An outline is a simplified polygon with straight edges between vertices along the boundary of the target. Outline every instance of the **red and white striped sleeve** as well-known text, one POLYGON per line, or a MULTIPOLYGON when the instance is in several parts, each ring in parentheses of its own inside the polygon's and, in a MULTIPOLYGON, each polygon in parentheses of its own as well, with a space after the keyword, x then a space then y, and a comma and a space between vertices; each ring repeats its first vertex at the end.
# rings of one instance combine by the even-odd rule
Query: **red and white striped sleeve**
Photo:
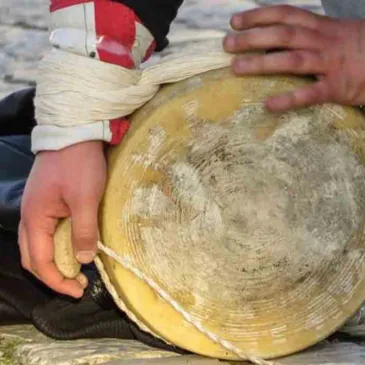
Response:
MULTIPOLYGON (((151 33, 142 23, 133 10, 121 3, 109 0, 52 0, 50 4, 51 21, 50 26, 50 41, 53 47, 68 52, 96 59, 100 61, 117 65, 121 67, 132 69, 139 66, 142 62, 148 59, 155 49, 156 43, 151 33)), ((42 150, 58 150, 77 143, 93 140, 101 140, 113 144, 118 144, 128 129, 129 124, 126 118, 119 118, 114 120, 97 122, 91 124, 66 127, 60 127, 52 125, 40 125, 35 127, 32 134, 32 149, 35 153, 42 150)))

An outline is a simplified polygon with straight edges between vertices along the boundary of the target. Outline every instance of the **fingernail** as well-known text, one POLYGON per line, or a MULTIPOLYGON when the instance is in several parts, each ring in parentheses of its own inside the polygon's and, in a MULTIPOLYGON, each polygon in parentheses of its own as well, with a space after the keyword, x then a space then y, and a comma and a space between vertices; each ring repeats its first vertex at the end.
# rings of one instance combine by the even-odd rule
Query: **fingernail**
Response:
POLYGON ((70 293, 71 296, 77 299, 79 299, 83 296, 84 292, 84 291, 81 287, 79 291, 78 289, 76 293, 76 290, 75 292, 72 296, 70 293))
POLYGON ((226 50, 234 50, 236 42, 235 36, 229 35, 231 36, 226 36, 224 40, 224 46, 226 50))
POLYGON ((82 264, 88 264, 92 262, 94 260, 95 256, 96 255, 94 251, 88 250, 84 250, 86 251, 81 251, 77 252, 76 257, 77 261, 82 264))
POLYGON ((231 19, 231 26, 234 28, 240 28, 242 26, 241 17, 238 15, 233 15, 231 19))
POLYGON ((238 59, 234 59, 234 60, 232 64, 232 69, 234 73, 240 75, 244 74, 248 74, 250 71, 250 63, 248 60, 244 59, 238 59))
POLYGON ((79 282, 83 289, 86 289, 88 285, 88 280, 86 276, 84 274, 80 273, 76 278, 77 281, 79 282))
POLYGON ((233 67, 235 71, 241 72, 245 71, 245 68, 246 70, 248 64, 246 60, 237 60, 236 62, 235 60, 233 67))

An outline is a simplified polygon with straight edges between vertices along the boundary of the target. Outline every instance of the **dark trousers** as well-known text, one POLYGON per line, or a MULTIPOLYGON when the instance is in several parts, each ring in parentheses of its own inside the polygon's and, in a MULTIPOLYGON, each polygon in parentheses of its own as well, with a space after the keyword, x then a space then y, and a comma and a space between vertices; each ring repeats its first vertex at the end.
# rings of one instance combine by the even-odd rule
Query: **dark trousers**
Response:
POLYGON ((30 149, 30 133, 35 124, 33 103, 34 89, 27 89, 11 95, 0 101, 0 227, 6 230, 16 233, 20 217, 20 203, 25 184, 34 160, 34 156, 30 149))
POLYGON ((83 271, 89 280, 89 286, 81 300, 75 300, 62 296, 49 290, 21 268, 19 250, 17 244, 17 233, 20 217, 20 204, 25 185, 34 160, 34 156, 31 151, 30 136, 32 130, 35 125, 33 104, 34 88, 15 93, 0 101, 0 325, 30 322, 42 332, 50 337, 67 340, 82 338, 103 338, 108 337, 138 340, 151 346, 183 353, 180 349, 167 345, 149 334, 142 331, 121 312, 113 302, 93 265, 83 266, 83 271))

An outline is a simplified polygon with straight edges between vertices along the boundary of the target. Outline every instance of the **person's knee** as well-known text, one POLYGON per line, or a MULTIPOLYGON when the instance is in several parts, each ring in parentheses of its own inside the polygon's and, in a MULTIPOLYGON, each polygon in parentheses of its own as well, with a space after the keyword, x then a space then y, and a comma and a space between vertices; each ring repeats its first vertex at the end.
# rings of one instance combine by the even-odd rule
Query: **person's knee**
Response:
POLYGON ((6 229, 16 232, 20 218, 20 203, 26 182, 34 161, 34 157, 30 149, 30 136, 17 135, 15 136, 4 136, 0 137, 0 222, 0 226, 6 229))

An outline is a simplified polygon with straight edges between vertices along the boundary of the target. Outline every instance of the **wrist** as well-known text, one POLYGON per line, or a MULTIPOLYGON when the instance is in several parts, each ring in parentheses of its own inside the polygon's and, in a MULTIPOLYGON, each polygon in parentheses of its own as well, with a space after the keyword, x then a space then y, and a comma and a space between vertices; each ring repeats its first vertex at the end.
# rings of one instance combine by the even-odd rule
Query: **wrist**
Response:
POLYGON ((111 143, 113 138, 113 134, 111 130, 109 121, 103 121, 95 123, 79 125, 68 127, 62 127, 51 125, 38 125, 33 129, 31 137, 32 152, 36 154, 41 151, 47 150, 52 151, 60 150, 76 144, 91 141, 98 141, 102 144, 104 142, 111 143))

